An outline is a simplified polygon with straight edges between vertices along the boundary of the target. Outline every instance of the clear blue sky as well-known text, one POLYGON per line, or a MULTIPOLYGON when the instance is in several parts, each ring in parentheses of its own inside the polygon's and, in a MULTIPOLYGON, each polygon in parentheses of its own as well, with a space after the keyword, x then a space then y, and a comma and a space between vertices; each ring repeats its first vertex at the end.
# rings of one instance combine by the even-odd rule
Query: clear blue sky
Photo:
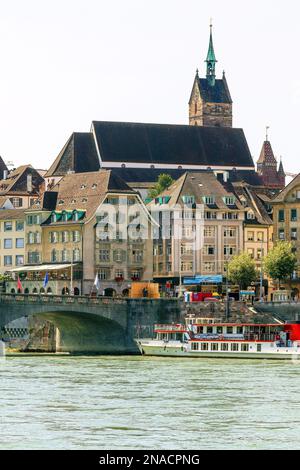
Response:
POLYGON ((266 125, 270 125, 270 137, 276 156, 283 155, 285 168, 294 172, 300 172, 298 137, 300 97, 299 29, 300 9, 299 0, 209 0, 32 0, 0 0, 0 154, 6 160, 12 160, 15 164, 30 163, 39 168, 48 168, 72 131, 88 131, 92 120, 113 120, 166 123, 188 123, 187 105, 196 68, 205 75, 204 60, 207 52, 210 16, 213 18, 215 51, 218 60, 217 69, 218 77, 225 69, 234 104, 234 127, 243 127, 253 156, 257 159, 264 138, 266 125))

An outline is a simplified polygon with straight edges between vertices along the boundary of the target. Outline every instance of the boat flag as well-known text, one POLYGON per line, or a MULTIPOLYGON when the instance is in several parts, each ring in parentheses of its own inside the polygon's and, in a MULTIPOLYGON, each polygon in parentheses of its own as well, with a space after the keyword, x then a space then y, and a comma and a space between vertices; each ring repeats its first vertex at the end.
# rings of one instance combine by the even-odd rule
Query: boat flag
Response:
POLYGON ((48 272, 46 272, 43 283, 43 285, 44 289, 47 285, 49 281, 49 276, 48 272))
POLYGON ((20 290, 21 294, 23 290, 23 288, 22 284, 19 277, 18 275, 17 284, 17 289, 20 290))
POLYGON ((94 283, 95 288, 96 286, 97 291, 99 291, 100 287, 100 281, 99 277, 98 272, 97 272, 94 283))

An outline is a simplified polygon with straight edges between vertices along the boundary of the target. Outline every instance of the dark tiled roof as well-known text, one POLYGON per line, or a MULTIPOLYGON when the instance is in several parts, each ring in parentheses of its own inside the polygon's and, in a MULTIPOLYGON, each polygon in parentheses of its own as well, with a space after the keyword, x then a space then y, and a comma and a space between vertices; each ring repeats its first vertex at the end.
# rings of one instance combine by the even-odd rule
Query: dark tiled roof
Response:
POLYGON ((243 130, 223 127, 207 127, 183 125, 151 124, 116 122, 98 122, 92 122, 102 162, 112 162, 162 164, 219 166, 238 167, 254 167, 254 165, 243 130))
POLYGON ((206 78, 198 78, 198 84, 200 93, 202 98, 205 102, 212 103, 227 103, 231 105, 232 101, 231 97, 225 76, 223 79, 215 79, 215 85, 211 86, 206 78))
POLYGON ((277 170, 277 162, 275 157, 273 151, 271 144, 269 141, 264 141, 260 155, 260 156, 257 163, 260 164, 264 163, 269 164, 273 164, 276 168, 277 170))
POLYGON ((44 181, 41 175, 30 165, 23 165, 10 172, 7 178, 0 181, 0 195, 7 194, 11 195, 18 194, 28 194, 27 187, 27 176, 30 175, 32 176, 32 190, 31 194, 38 194, 40 186, 44 181))
POLYGON ((100 170, 100 165, 93 136, 91 133, 76 133, 78 132, 72 134, 60 153, 44 177, 59 176, 63 176, 70 171, 74 171, 76 173, 96 171, 100 170))

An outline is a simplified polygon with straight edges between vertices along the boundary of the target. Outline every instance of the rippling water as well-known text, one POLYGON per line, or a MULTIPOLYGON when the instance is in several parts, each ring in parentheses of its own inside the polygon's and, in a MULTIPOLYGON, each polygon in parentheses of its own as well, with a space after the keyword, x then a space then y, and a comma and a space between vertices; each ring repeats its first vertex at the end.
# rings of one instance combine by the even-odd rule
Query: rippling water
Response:
POLYGON ((0 362, 1 389, 0 410, 0 449, 221 449, 276 449, 300 448, 300 364, 290 362, 151 358, 129 357, 98 357, 92 358, 52 357, 12 357, 0 362))

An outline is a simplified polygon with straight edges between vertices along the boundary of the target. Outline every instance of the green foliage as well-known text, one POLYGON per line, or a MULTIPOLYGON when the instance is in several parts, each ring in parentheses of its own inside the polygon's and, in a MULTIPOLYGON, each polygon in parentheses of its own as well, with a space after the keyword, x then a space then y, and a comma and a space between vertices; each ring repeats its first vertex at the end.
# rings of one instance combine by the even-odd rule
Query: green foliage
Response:
POLYGON ((256 270, 255 264, 253 260, 249 254, 245 253, 242 253, 232 258, 232 259, 228 264, 228 278, 231 282, 240 286, 240 288, 245 289, 254 281, 258 278, 258 274, 256 270))
POLYGON ((155 198, 166 189, 171 186, 174 182, 174 181, 170 175, 166 174, 160 174, 158 178, 158 180, 153 189, 150 190, 148 194, 149 198, 153 199, 155 198))
POLYGON ((274 280, 278 280, 280 281, 291 277, 296 268, 297 260, 296 256, 292 250, 293 246, 291 243, 284 241, 280 241, 271 249, 267 255, 264 260, 264 269, 267 274, 274 280))

